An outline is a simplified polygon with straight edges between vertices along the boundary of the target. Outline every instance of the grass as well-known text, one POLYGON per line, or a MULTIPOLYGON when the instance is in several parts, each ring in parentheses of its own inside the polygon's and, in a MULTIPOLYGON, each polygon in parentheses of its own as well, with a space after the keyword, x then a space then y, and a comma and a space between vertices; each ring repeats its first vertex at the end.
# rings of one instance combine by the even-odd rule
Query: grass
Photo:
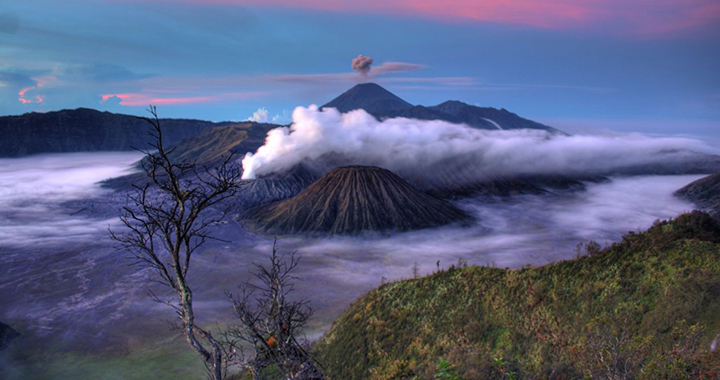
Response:
POLYGON ((671 221, 656 223, 648 232, 625 235, 622 241, 594 254, 541 267, 512 270, 484 267, 452 268, 424 278, 401 281, 384 285, 353 303, 314 348, 330 379, 433 379, 438 372, 438 363, 450 363, 459 378, 562 378, 607 377, 609 373, 598 357, 617 359, 630 378, 676 378, 720 376, 720 356, 709 351, 710 342, 720 329, 720 229, 708 215, 695 211, 671 221))
POLYGON ((173 380, 178 379, 199 379, 203 377, 204 369, 201 359, 185 344, 181 337, 175 339, 162 341, 142 348, 130 350, 124 354, 113 352, 95 354, 81 353, 70 351, 56 350, 50 353, 23 352, 22 362, 27 364, 13 368, 9 367, 13 361, 2 363, 4 376, 9 376, 8 380, 17 379, 102 379, 106 380, 161 379, 173 380))

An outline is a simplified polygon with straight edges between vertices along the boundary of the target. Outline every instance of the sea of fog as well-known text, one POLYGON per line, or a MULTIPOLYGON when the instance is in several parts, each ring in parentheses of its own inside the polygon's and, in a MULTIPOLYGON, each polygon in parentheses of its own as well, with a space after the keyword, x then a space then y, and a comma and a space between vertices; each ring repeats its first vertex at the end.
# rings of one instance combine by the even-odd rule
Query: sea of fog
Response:
POLYGON ((104 192, 96 183, 103 180, 129 173, 132 165, 143 156, 137 152, 105 152, 97 153, 44 154, 20 159, 0 159, 0 249, 26 244, 41 245, 56 243, 60 240, 73 241, 96 238, 98 234, 106 230, 111 220, 99 221, 90 221, 80 216, 68 215, 66 209, 59 206, 66 201, 86 199, 101 196, 104 192))
MULTIPOLYGON (((170 344, 176 344, 172 355, 186 351, 176 331, 170 331, 162 320, 174 317, 168 307, 151 302, 145 293, 149 288, 161 295, 170 295, 165 288, 150 283, 151 273, 128 265, 127 256, 112 245, 106 228, 119 228, 111 211, 95 217, 67 205, 83 199, 88 204, 115 199, 119 209, 122 196, 100 188, 95 182, 128 172, 140 156, 136 153, 84 153, 43 155, 0 161, 0 320, 19 328, 23 336, 0 358, 0 378, 52 378, 60 375, 69 378, 146 378, 149 373, 180 377, 198 371, 198 367, 177 368, 177 360, 162 359, 170 344), (124 372, 120 367, 133 359, 134 373, 124 372), (109 377, 121 371, 122 377, 109 377)), ((353 300, 383 282, 412 277, 412 266, 417 262, 423 274, 452 265, 460 259, 470 264, 517 268, 527 264, 536 265, 575 257, 576 244, 593 240, 603 244, 618 241, 625 232, 647 229, 656 219, 665 219, 693 209, 693 205, 672 196, 675 190, 703 176, 620 176, 601 183, 588 183, 585 191, 496 198, 465 198, 456 204, 474 215, 478 223, 466 228, 456 226, 406 233, 383 238, 282 239, 279 246, 284 253, 296 250, 303 257, 299 268, 298 296, 309 299, 316 311, 309 337, 318 337, 353 300)), ((194 288, 198 320, 200 324, 232 323, 232 315, 223 291, 234 291, 247 276, 252 263, 263 263, 272 246, 272 237, 255 235, 244 230, 239 223, 231 220, 217 231, 217 236, 229 242, 213 242, 195 256, 190 281, 194 288)))

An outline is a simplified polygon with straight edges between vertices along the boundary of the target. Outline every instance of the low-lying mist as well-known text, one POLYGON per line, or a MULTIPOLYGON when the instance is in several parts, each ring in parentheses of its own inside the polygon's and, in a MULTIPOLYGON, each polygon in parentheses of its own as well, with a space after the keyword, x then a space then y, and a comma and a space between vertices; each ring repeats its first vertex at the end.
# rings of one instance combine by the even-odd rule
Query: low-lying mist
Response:
POLYGON ((99 181, 129 173, 132 164, 141 158, 142 154, 135 152, 104 152, 102 153, 82 153, 38 155, 19 159, 0 159, 0 248, 9 246, 38 245, 65 240, 71 241, 79 238, 93 236, 99 231, 105 231, 110 221, 91 221, 84 217, 72 215, 70 211, 59 208, 62 202, 85 199, 99 196, 105 191, 95 184, 99 181))
POLYGON ((320 110, 315 106, 296 108, 293 113, 293 125, 270 131, 263 146, 255 153, 247 154, 242 161, 244 170, 243 178, 248 179, 288 169, 305 160, 316 160, 328 155, 342 156, 349 164, 381 166, 402 175, 421 175, 428 180, 448 174, 448 170, 466 170, 465 166, 471 166, 473 172, 488 176, 504 175, 563 174, 571 175, 606 174, 620 168, 662 164, 674 164, 704 154, 719 154, 719 150, 699 140, 677 137, 654 137, 638 134, 629 134, 614 136, 601 136, 553 134, 543 130, 481 130, 437 120, 418 120, 397 118, 380 121, 361 109, 342 114, 333 108, 320 110))
POLYGON ((681 187, 704 176, 692 175, 675 176, 651 176, 617 177, 600 184, 589 184, 586 191, 539 195, 525 195, 508 198, 468 198, 456 203, 478 219, 473 227, 449 227, 405 233, 382 239, 336 238, 305 241, 291 239, 289 243, 301 246, 300 253, 312 257, 322 256, 334 261, 336 279, 348 285, 367 282, 376 283, 383 277, 391 280, 410 277, 412 264, 417 261, 423 274, 434 271, 438 262, 443 269, 462 259, 473 265, 487 265, 516 268, 526 265, 540 265, 576 257, 576 244, 593 240, 603 245, 618 241, 627 232, 645 230, 657 219, 666 219, 694 209, 693 204, 675 197, 672 193, 681 187))
MULTIPOLYGON (((14 367, 20 378, 53 378, 52 367, 73 378, 96 378, 112 371, 122 372, 125 379, 143 379, 142 371, 128 374, 115 358, 141 357, 131 363, 149 373, 183 371, 181 377, 192 377, 193 369, 177 367, 177 356, 186 346, 167 346, 165 342, 183 344, 175 331, 170 331, 163 319, 173 318, 173 310, 150 300, 145 293, 149 288, 162 297, 171 295, 166 288, 151 282, 153 272, 128 265, 128 254, 116 251, 106 229, 115 219, 114 209, 121 206, 125 195, 104 191, 94 182, 125 173, 140 156, 135 153, 88 153, 39 156, 0 161, 0 273, 4 273, 0 286, 0 321, 19 327, 23 336, 13 343, 14 367), (101 208, 106 213, 76 213, 66 204, 88 198, 88 206, 103 199, 113 206, 101 208), (153 349, 171 359, 162 364, 143 354, 153 349)), ((353 300, 386 281, 412 277, 412 266, 417 261, 422 275, 447 267, 461 259, 472 265, 492 265, 517 268, 527 264, 538 265, 574 257, 576 243, 593 239, 601 243, 616 241, 627 231, 648 228, 655 219, 674 217, 694 206, 673 196, 675 190, 702 176, 638 176, 614 177, 603 183, 587 183, 586 190, 497 198, 466 198, 455 203, 477 217, 477 223, 469 227, 452 226, 373 238, 330 238, 324 239, 282 238, 279 243, 282 252, 298 251, 302 259, 297 271, 297 296, 309 300, 316 311, 308 336, 317 338, 353 300)), ((266 263, 274 237, 252 234, 230 219, 213 234, 223 241, 212 241, 193 257, 192 278, 198 322, 206 326, 234 321, 224 291, 237 291, 237 285, 248 278, 251 263, 266 263)), ((0 365, 0 378, 6 368, 0 365)))

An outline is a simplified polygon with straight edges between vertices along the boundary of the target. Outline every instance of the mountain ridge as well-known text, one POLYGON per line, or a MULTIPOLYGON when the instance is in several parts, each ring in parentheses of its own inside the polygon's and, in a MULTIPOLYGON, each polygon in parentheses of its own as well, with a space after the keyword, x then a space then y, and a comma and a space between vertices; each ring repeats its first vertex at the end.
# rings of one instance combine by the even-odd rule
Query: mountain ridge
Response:
POLYGON ((699 207, 707 212, 716 219, 720 221, 720 173, 716 173, 702 178, 691 183, 676 191, 675 195, 694 203, 699 207))
MULTIPOLYGON (((34 112, 21 115, 0 117, 0 157, 18 157, 41 153, 50 153, 106 151, 126 151, 145 148, 153 138, 147 134, 149 126, 147 122, 136 116, 100 111, 86 108, 40 113, 34 112)), ((165 143, 172 144, 197 135, 207 128, 232 125, 232 121, 216 123, 194 119, 160 119, 163 128, 165 143)))
POLYGON ((544 130, 554 133, 564 133, 556 129, 528 119, 523 118, 505 109, 497 109, 490 107, 478 107, 456 100, 449 100, 434 106, 414 105, 406 101, 375 83, 363 83, 357 85, 325 104, 320 108, 335 108, 344 113, 357 109, 363 109, 380 120, 399 117, 423 120, 441 120, 458 124, 466 124, 474 128, 491 130, 518 129, 537 129, 544 130))

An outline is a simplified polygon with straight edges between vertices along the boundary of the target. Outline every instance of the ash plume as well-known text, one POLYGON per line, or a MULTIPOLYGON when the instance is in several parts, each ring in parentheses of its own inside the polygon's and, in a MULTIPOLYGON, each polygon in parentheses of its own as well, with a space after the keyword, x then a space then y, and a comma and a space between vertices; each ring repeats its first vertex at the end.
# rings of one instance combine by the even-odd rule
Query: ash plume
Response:
POLYGON ((352 60, 352 68, 362 75, 363 77, 367 76, 370 70, 374 60, 370 57, 361 54, 352 60))

